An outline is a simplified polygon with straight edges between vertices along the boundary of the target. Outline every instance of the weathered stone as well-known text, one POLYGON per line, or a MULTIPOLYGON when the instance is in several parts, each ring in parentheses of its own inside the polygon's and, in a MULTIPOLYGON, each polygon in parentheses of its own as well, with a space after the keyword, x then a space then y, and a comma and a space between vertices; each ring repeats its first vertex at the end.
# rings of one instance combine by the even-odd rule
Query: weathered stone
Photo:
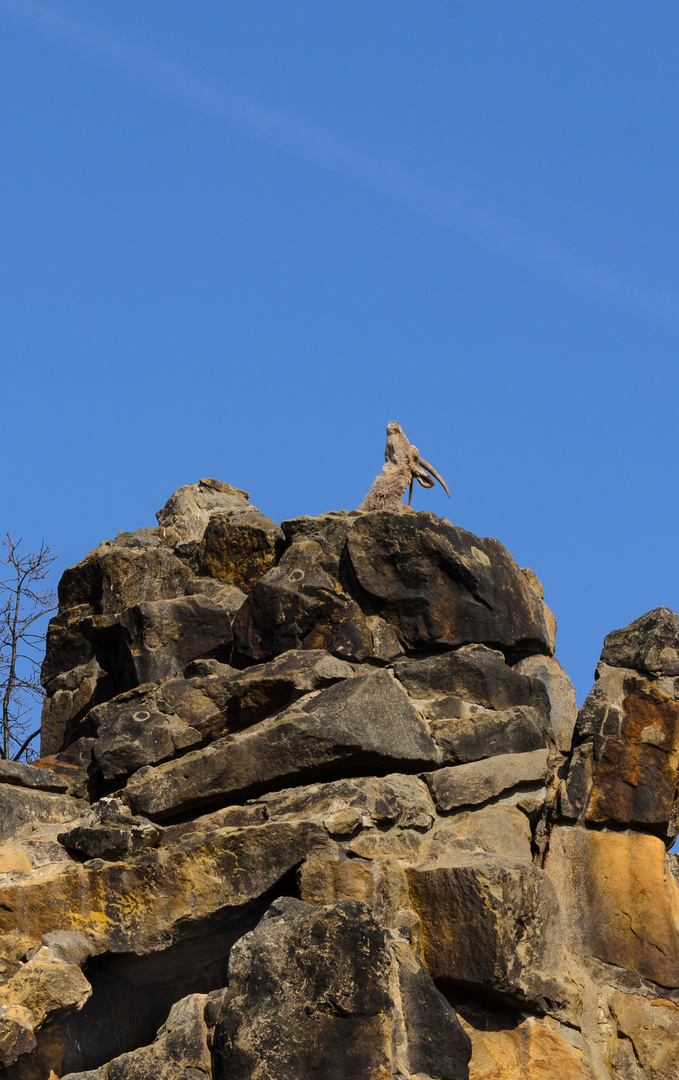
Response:
POLYGON ((256 582, 275 564, 284 544, 284 535, 281 529, 269 518, 261 514, 253 508, 212 515, 205 531, 202 572, 225 583, 235 586, 248 594, 256 582))
POLYGON ((472 1054, 469 1069, 469 1080, 600 1080, 601 1074, 594 1069, 584 1050, 572 1042, 578 1037, 572 1030, 547 1019, 540 1019, 511 1011, 500 1014, 472 1007, 466 1002, 460 1006, 459 1017, 465 1030, 471 1038, 472 1054))
POLYGON ((617 1038, 610 1051, 609 1061, 613 1076, 625 1076, 622 1067, 629 1058, 628 1048, 632 1047, 632 1076, 642 1076, 644 1080, 675 1080, 677 1073, 677 1048, 679 1044, 679 1007, 676 1003, 661 999, 652 999, 614 991, 608 1005, 616 1026, 617 1038))
POLYGON ((152 1044, 122 1055, 100 1068, 84 1072, 66 1074, 62 1080, 199 1080, 212 1078, 211 1056, 208 1044, 208 1031, 204 1016, 207 995, 193 993, 174 1004, 166 1021, 158 1031, 156 1039, 152 1044))
POLYGON ((616 667, 629 668, 655 676, 679 676, 679 616, 669 608, 661 607, 648 612, 624 628, 613 631, 606 636, 601 657, 603 663, 616 667))
POLYGON ((171 759, 184 751, 201 743, 202 735, 174 713, 160 696, 156 687, 143 686, 96 707, 88 716, 88 728, 97 735, 92 754, 105 780, 119 780, 145 766, 171 759))
POLYGON ((232 585, 226 585, 222 582, 208 577, 197 577, 187 586, 186 595, 204 595, 221 607, 232 620, 246 599, 246 593, 232 585))
POLYGON ((212 801, 241 798, 261 792, 268 786, 279 787, 343 773, 354 774, 358 771, 396 770, 407 763, 413 770, 436 761, 436 748, 407 698, 387 672, 381 670, 333 685, 289 710, 240 733, 220 739, 201 751, 188 752, 181 760, 146 769, 132 777, 125 788, 125 798, 136 811, 159 818, 212 801))
POLYGON ((80 815, 85 806, 82 801, 69 796, 35 789, 18 788, 12 785, 2 784, 0 788, 0 843, 7 843, 31 831, 39 822, 62 823, 71 821, 80 815))
POLYGON ((599 668, 599 678, 581 710, 576 729, 579 742, 574 751, 566 784, 560 798, 560 810, 563 816, 598 823, 611 822, 649 830, 670 842, 677 834, 676 803, 679 778, 679 703, 662 690, 657 683, 637 676, 635 672, 602 664, 599 668))
POLYGON ((573 684, 555 657, 533 655, 524 658, 515 666, 514 670, 542 683, 548 694, 550 706, 550 723, 557 750, 567 753, 571 747, 572 738, 578 712, 573 684))
POLYGON ((93 618, 93 634, 98 660, 106 670, 116 670, 117 693, 144 683, 163 680, 182 671, 189 661, 202 657, 211 657, 223 661, 230 657, 232 637, 231 622, 223 608, 202 595, 143 603, 127 609, 114 620, 106 616, 93 618))
POLYGON ((70 964, 60 959, 48 947, 43 946, 0 987, 0 1034, 5 1036, 0 1045, 0 1063, 10 1066, 22 1052, 35 1046, 35 1039, 31 1033, 51 1014, 63 1015, 72 1010, 81 1008, 91 993, 91 986, 76 965, 70 964))
POLYGON ((455 1013, 441 993, 436 989, 428 971, 402 943, 395 943, 393 947, 398 959, 401 998, 405 1027, 405 1053, 406 1065, 412 1073, 448 1080, 468 1080, 468 1065, 470 1054, 470 1042, 455 1013))
POLYGON ((553 880, 561 901, 569 945, 575 951, 638 974, 664 987, 679 988, 679 936, 676 929, 679 918, 679 887, 667 869, 664 845, 659 838, 639 833, 558 827, 552 831, 545 869, 553 880))
POLYGON ((70 741, 74 729, 80 720, 92 706, 109 695, 110 688, 106 686, 107 674, 94 657, 87 665, 82 665, 54 678, 48 687, 42 710, 41 725, 41 754, 49 757, 62 749, 65 741, 70 741))
POLYGON ((250 662, 268 660, 290 649, 324 649, 341 659, 361 662, 370 656, 371 636, 365 617, 357 604, 349 597, 339 579, 339 558, 335 555, 324 552, 320 544, 310 540, 300 540, 291 546, 282 556, 278 565, 258 581, 234 620, 233 629, 238 652, 250 662))
MULTIPOLYGON (((95 952, 151 954, 191 934, 192 927, 218 913, 225 922, 235 917, 304 860, 320 830, 318 824, 307 822, 257 822, 257 814, 250 812, 250 823, 235 826, 222 811, 227 824, 222 825, 217 814, 166 831, 159 846, 125 861, 95 860, 46 868, 46 872, 16 881, 0 879, 0 934, 20 931, 37 941, 53 930, 77 930, 89 936, 95 952)), ((237 817, 247 817, 239 807, 237 817)))
POLYGON ((65 792, 68 787, 67 783, 51 770, 45 767, 39 768, 22 762, 5 760, 0 760, 0 784, 6 784, 55 792, 65 792))
POLYGON ((43 757, 32 763, 34 767, 50 771, 57 775, 63 782, 69 795, 79 798, 86 798, 91 792, 97 767, 93 762, 92 751, 96 740, 84 737, 78 739, 59 753, 43 757))
POLYGON ((339 556, 343 548, 349 529, 353 527, 357 518, 346 511, 331 511, 314 517, 304 515, 294 519, 289 519, 281 522, 281 527, 285 535, 286 541, 289 546, 300 540, 314 540, 321 544, 323 550, 339 556))
MULTIPOLYGON (((62 611, 50 620, 46 636, 45 656, 41 669, 41 678, 43 686, 50 688, 51 681, 57 676, 88 664, 94 655, 87 617, 92 614, 90 606, 85 603, 62 611)), ((76 684, 61 687, 74 690, 76 684)))
POLYGON ((187 566, 170 551, 164 548, 128 547, 117 546, 115 541, 106 541, 81 562, 65 571, 59 584, 60 610, 85 605, 91 614, 116 614, 136 604, 164 599, 171 599, 183 595, 191 575, 187 566))
POLYGON ((418 1069, 437 1063, 441 1080, 464 1080, 470 1047, 453 1013, 433 987, 429 975, 413 960, 399 967, 405 988, 403 1006, 412 1006, 411 1017, 422 1006, 439 1022, 437 1043, 424 1031, 405 1028, 401 1047, 392 1037, 394 1005, 389 981, 393 962, 386 936, 363 903, 346 900, 314 909, 292 898, 277 901, 256 929, 241 939, 233 949, 229 965, 228 990, 224 992, 214 1038, 213 1067, 215 1080, 223 1077, 232 1080, 344 1080, 386 1078, 405 1068, 404 1051, 410 1047, 418 1069))
POLYGON ((531 846, 532 837, 529 819, 516 805, 515 798, 510 797, 496 804, 457 813, 445 819, 445 824, 434 830, 427 838, 423 861, 436 861, 444 858, 446 851, 455 849, 451 838, 470 840, 476 846, 489 854, 505 855, 513 859, 522 859, 530 862, 532 857, 531 846))
POLYGON ((461 807, 483 803, 505 791, 525 785, 542 785, 549 774, 548 750, 542 749, 526 753, 507 754, 471 763, 442 769, 425 775, 438 809, 445 812, 461 807))
POLYGON ((418 866, 406 870, 412 902, 422 922, 425 963, 433 978, 451 986, 457 984, 492 990, 519 1001, 529 1002, 541 1011, 549 1011, 564 1004, 568 995, 558 980, 562 967, 559 907, 553 885, 546 874, 533 865, 506 857, 464 852, 450 855, 443 864, 418 866))
POLYGON ((517 706, 531 706, 547 717, 549 713, 549 700, 542 684, 519 672, 505 663, 501 653, 479 645, 471 645, 440 655, 431 656, 423 659, 399 661, 393 665, 395 675, 422 708, 424 715, 431 719, 465 715, 461 702, 476 704, 488 709, 503 710, 517 706))
POLYGON ((518 706, 501 712, 481 711, 473 718, 466 719, 439 720, 431 722, 431 732, 441 750, 445 762, 449 764, 463 764, 498 755, 529 753, 547 746, 542 717, 536 710, 526 706, 518 706))
POLYGON ((233 671, 225 677, 196 679, 191 682, 175 680, 165 684, 162 691, 164 699, 188 722, 194 724, 204 737, 216 738, 251 725, 284 708, 311 691, 323 688, 343 679, 353 677, 354 671, 351 666, 322 650, 290 650, 266 664, 253 666, 242 672, 233 671))
POLYGON ((372 513, 359 519, 347 535, 345 554, 348 575, 355 581, 356 598, 394 626, 406 649, 413 651, 434 646, 454 647, 472 641, 516 650, 550 652, 550 643, 541 602, 505 548, 497 540, 478 538, 429 514, 372 513))
POLYGON ((156 517, 161 529, 172 530, 178 543, 182 545, 201 540, 212 515, 235 511, 239 512, 249 509, 256 510, 248 505, 249 494, 228 484, 210 479, 205 479, 196 484, 188 484, 181 487, 170 497, 162 509, 157 512, 156 517))
POLYGON ((58 834, 57 840, 71 851, 75 851, 91 859, 117 860, 133 856, 146 849, 156 847, 162 838, 163 830, 146 819, 133 816, 120 800, 107 798, 94 805, 74 828, 58 834))

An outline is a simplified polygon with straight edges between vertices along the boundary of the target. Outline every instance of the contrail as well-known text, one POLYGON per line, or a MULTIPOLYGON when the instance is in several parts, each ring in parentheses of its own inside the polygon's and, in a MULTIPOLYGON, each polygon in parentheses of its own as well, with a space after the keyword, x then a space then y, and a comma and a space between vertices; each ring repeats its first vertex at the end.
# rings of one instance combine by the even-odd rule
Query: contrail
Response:
POLYGON ((367 153, 331 132, 306 124, 284 111, 265 107, 231 94, 148 51, 78 19, 67 16, 35 0, 0 0, 0 16, 29 25, 37 32, 100 63, 128 80, 228 123, 232 128, 313 164, 340 175, 488 248, 581 294, 633 311, 674 330, 679 329, 679 296, 674 290, 658 291, 602 265, 596 265, 566 250, 555 238, 511 219, 461 185, 448 184, 420 170, 367 153))

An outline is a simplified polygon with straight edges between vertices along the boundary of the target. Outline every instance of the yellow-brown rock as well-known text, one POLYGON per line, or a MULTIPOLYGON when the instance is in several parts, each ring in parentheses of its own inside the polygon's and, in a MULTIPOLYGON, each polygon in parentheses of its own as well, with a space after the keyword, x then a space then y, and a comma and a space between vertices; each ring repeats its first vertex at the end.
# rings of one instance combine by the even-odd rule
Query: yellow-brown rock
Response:
POLYGON ((469 1068, 469 1080, 599 1080, 584 1052, 567 1041, 557 1026, 528 1016, 516 1025, 511 1017, 505 1017, 506 1026, 502 1027, 491 1022, 483 1029, 471 1023, 461 1014, 461 1022, 471 1039, 472 1053, 469 1068))
POLYGON ((656 837, 641 833, 595 830, 573 827, 558 827, 552 832, 546 867, 559 895, 570 945, 575 951, 633 972, 664 987, 679 988, 679 887, 669 871, 664 844, 656 837))

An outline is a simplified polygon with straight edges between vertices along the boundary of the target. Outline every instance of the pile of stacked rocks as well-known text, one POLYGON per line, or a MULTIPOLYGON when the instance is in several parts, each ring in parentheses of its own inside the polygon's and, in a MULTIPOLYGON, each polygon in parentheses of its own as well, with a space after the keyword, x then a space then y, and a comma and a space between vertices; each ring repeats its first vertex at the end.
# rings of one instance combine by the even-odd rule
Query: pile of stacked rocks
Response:
POLYGON ((578 716, 572 686, 553 655, 556 626, 535 574, 519 568, 499 541, 479 538, 429 513, 336 512, 275 523, 251 506, 245 493, 214 480, 180 488, 158 515, 158 527, 118 534, 64 573, 47 642, 41 758, 32 764, 0 763, 0 1059, 7 1080, 218 1080, 427 1080, 675 1080, 679 1061, 679 891, 671 845, 676 835, 679 746, 679 617, 662 608, 607 636, 593 689, 578 716))

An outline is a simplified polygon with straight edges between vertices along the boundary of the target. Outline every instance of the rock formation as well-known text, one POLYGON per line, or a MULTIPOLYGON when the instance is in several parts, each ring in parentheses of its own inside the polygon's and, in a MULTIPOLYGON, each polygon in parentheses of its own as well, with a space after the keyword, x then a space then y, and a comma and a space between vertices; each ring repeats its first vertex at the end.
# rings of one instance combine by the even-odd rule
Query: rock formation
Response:
POLYGON ((41 758, 32 764, 0 763, 0 1060, 6 1080, 520 1080, 674 1080, 679 1073, 679 870, 668 848, 676 837, 679 746, 679 617, 665 608, 607 636, 593 689, 578 716, 571 684, 554 656, 555 623, 534 573, 519 568, 498 540, 481 539, 428 513, 338 512, 276 524, 250 505, 246 493, 212 480, 181 488, 158 514, 159 526, 118 535, 64 573, 47 641, 41 758))

